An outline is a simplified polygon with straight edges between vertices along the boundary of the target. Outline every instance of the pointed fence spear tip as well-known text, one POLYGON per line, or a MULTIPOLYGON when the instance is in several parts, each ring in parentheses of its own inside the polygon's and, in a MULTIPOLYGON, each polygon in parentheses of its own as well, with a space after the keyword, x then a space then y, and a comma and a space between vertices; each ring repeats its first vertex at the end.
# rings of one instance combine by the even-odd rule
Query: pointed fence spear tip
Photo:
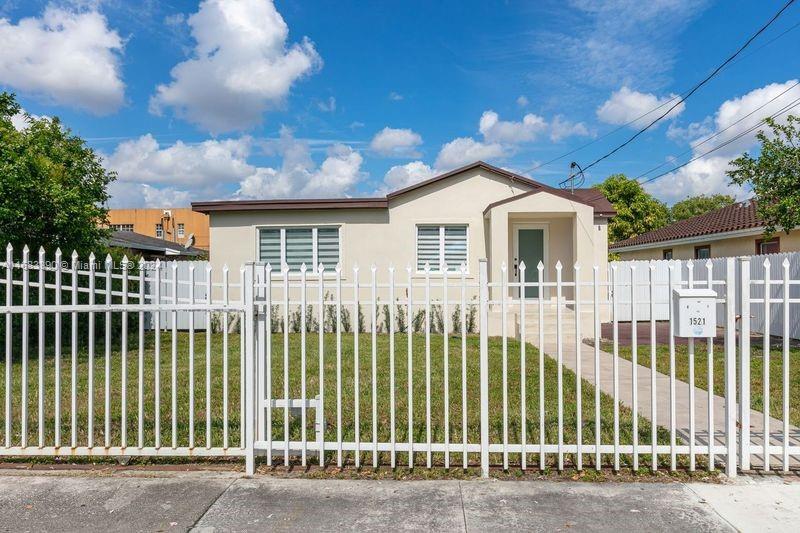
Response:
POLYGON ((9 242, 7 245, 6 250, 8 251, 12 251, 13 249, 13 245, 9 242))

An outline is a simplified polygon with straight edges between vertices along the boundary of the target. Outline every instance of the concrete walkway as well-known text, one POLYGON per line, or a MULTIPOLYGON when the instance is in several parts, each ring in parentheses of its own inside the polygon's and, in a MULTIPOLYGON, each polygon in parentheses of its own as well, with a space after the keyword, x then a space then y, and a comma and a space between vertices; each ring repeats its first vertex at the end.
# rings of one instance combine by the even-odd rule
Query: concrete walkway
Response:
MULTIPOLYGON (((670 415, 670 379, 668 375, 656 372, 656 408, 654 413, 651 406, 651 369, 637 364, 637 410, 641 416, 669 429, 670 415)), ((694 387, 695 403, 694 415, 695 443, 706 446, 712 426, 717 444, 724 445, 726 399, 709 393, 698 387, 694 387), (712 403, 709 418, 709 398, 712 403)), ((686 444, 690 441, 691 429, 690 384, 676 379, 675 385, 676 433, 686 444)), ((564 309, 563 314, 562 349, 564 365, 575 372, 577 366, 574 314, 570 309, 564 309)), ((620 357, 618 363, 619 401, 633 409, 633 363, 620 357)), ((614 358, 613 354, 600 350, 600 391, 613 396, 613 372, 614 358)), ((591 383, 595 383, 595 348, 586 344, 580 344, 581 376, 591 383)), ((557 336, 555 316, 546 312, 544 352, 555 359, 557 354, 557 336)), ((764 416, 760 411, 750 410, 751 441, 755 446, 763 443, 764 416)), ((538 315, 526 315, 528 340, 538 347, 538 315)), ((770 418, 771 445, 782 445, 783 424, 780 420, 770 418)), ((789 445, 800 446, 800 429, 790 426, 789 445)), ((751 468, 763 468, 763 455, 752 455, 751 468)), ((770 464, 773 469, 782 469, 782 457, 773 454, 770 464)), ((650 360, 650 348, 638 351, 639 360, 650 360)), ((723 345, 714 344, 714 357, 724 357, 723 345)), ((582 337, 589 337, 592 333, 591 327, 582 324, 582 337)), ((796 456, 790 459, 791 468, 800 465, 796 456)), ((619 329, 630 328, 630 324, 621 324, 619 329)), ((717 456, 718 461, 722 461, 723 457, 717 456)))
POLYGON ((241 478, 237 473, 200 473, 132 472, 103 475, 70 472, 51 474, 0 471, 0 528, 4 531, 267 531, 383 531, 390 530, 445 531, 690 531, 794 531, 800 518, 800 478, 743 479, 732 485, 665 483, 584 483, 564 481, 395 481, 286 479, 274 477, 241 478))

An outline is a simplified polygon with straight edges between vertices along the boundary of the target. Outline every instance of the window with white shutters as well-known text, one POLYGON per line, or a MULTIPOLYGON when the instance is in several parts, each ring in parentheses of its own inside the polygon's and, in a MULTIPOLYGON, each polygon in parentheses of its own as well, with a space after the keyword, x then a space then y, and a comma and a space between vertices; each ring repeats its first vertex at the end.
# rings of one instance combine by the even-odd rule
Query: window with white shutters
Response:
POLYGON ((462 263, 467 264, 468 244, 467 225, 418 225, 416 246, 417 254, 417 271, 423 271, 427 262, 432 272, 441 272, 441 266, 445 264, 448 271, 455 271, 459 269, 462 263))
POLYGON ((331 226, 322 227, 304 227, 260 228, 259 233, 259 261, 273 265, 273 272, 279 272, 283 265, 287 265, 292 272, 298 272, 304 262, 310 272, 316 272, 318 264, 322 263, 327 272, 332 272, 336 265, 340 260, 340 246, 339 227, 331 226))

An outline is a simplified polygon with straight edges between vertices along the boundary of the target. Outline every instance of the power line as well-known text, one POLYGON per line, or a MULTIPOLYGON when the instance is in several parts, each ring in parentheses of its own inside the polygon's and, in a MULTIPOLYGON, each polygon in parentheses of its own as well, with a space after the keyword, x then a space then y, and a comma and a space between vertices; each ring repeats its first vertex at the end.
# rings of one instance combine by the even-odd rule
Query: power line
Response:
MULTIPOLYGON (((730 144, 761 127, 766 123, 766 119, 762 119, 761 121, 711 149, 690 159, 683 163, 674 167, 667 171, 643 181, 635 180, 641 185, 647 184, 676 171, 686 166, 695 161, 705 157, 730 144)), ((783 114, 800 105, 800 98, 797 98, 786 105, 768 117, 773 119, 783 114)), ((600 191, 596 196, 582 199, 585 201, 590 202, 603 198, 604 194, 600 191)))
MULTIPOLYGON (((681 94, 685 94, 688 90, 680 94, 672 97, 664 102, 629 121, 565 153, 546 161, 524 169, 523 172, 532 172, 562 159, 594 144, 605 138, 610 136, 651 114, 661 108, 680 98, 681 94)), ((759 51, 768 46, 800 26, 800 20, 780 33, 751 51, 747 54, 741 56, 726 66, 732 66, 752 56, 759 51)))
MULTIPOLYGON (((729 125, 725 128, 707 137, 698 143, 692 145, 689 149, 677 154, 676 158, 680 157, 691 152, 710 141, 754 114, 779 98, 794 88, 800 85, 800 81, 795 83, 783 91, 760 106, 754 109, 749 113, 743 116, 729 125)), ((668 164, 668 162, 666 161, 633 178, 639 180, 652 172, 668 164)))
MULTIPOLYGON (((708 155, 730 144, 761 127, 766 123, 766 118, 753 126, 709 150, 692 158, 685 162, 667 171, 643 181, 639 182, 641 185, 649 183, 684 167, 691 163, 708 155)), ((773 119, 800 105, 800 98, 797 98, 769 117, 773 119)))
POLYGON ((641 135, 666 116, 679 105, 684 102, 703 86, 720 72, 724 67, 730 63, 743 51, 762 33, 773 23, 778 19, 789 6, 793 4, 795 0, 788 0, 788 2, 765 24, 757 31, 741 46, 730 56, 707 76, 693 87, 665 112, 659 116, 624 142, 604 155, 584 167, 584 172, 617 152, 632 142, 641 135))

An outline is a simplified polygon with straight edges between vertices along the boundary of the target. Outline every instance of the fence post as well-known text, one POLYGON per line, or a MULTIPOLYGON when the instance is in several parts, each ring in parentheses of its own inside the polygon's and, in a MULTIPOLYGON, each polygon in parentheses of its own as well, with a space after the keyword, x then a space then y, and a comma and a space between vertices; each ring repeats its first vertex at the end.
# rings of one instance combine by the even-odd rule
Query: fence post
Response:
MULTIPOLYGON (((735 303, 736 293, 735 258, 726 258, 726 280, 725 284, 726 294, 726 323, 724 336, 725 356, 725 371, 726 425, 725 423, 727 452, 726 473, 728 477, 736 477, 737 469, 736 462, 737 458, 736 397, 736 334, 735 330, 736 314, 735 303)), ((713 444, 713 439, 709 439, 709 445, 713 444)))
POLYGON ((739 411, 739 420, 741 425, 739 459, 742 470, 750 470, 750 351, 750 332, 751 328, 750 309, 750 283, 751 269, 750 256, 739 257, 740 271, 740 347, 741 361, 739 367, 739 384, 740 388, 739 411))
POLYGON ((254 297, 253 293, 254 277, 254 263, 247 263, 245 270, 242 291, 243 291, 245 308, 243 330, 245 334, 245 374, 244 378, 245 388, 245 419, 243 423, 245 434, 246 462, 246 475, 251 476, 255 471, 255 415, 254 410, 256 397, 254 389, 255 379, 255 360, 254 331, 255 327, 254 312, 254 297))
POLYGON ((479 345, 480 369, 480 391, 481 413, 480 429, 481 437, 481 474, 484 478, 489 476, 489 417, 488 362, 488 312, 489 298, 488 275, 488 264, 487 259, 479 259, 479 327, 480 341, 479 345))

